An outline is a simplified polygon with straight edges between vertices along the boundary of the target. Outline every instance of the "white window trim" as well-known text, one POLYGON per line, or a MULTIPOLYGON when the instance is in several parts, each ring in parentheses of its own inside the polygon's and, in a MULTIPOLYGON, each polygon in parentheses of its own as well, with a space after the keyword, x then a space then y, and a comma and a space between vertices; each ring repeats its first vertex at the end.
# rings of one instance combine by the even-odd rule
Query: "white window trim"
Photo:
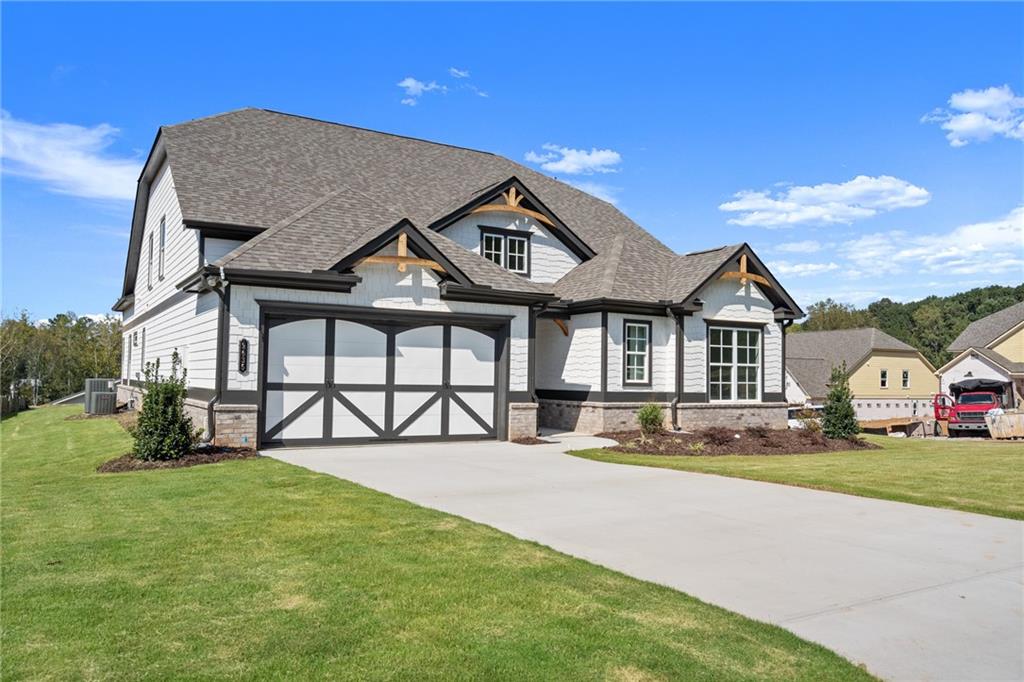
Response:
POLYGON ((148 240, 147 271, 147 288, 152 290, 153 284, 153 259, 154 253, 153 249, 154 245, 152 232, 150 234, 148 240))
POLYGON ((727 325, 709 325, 707 331, 707 339, 704 350, 708 354, 707 359, 708 375, 706 379, 708 401, 716 403, 761 403, 763 394, 763 383, 764 379, 762 370, 764 346, 764 330, 750 327, 731 327, 727 325), (727 331, 732 332, 732 362, 728 364, 722 363, 712 363, 710 357, 712 330, 727 331), (754 364, 745 363, 741 365, 738 360, 737 332, 741 331, 752 332, 758 334, 758 342, 756 347, 758 352, 758 361, 754 364), (711 398, 710 389, 711 383, 710 370, 711 366, 730 367, 730 399, 711 398), (754 398, 738 398, 739 367, 753 367, 757 370, 756 393, 754 398))
POLYGON ((884 368, 879 370, 879 389, 888 389, 888 370, 884 368))
POLYGON ((527 237, 505 236, 504 240, 505 264, 506 269, 513 273, 522 274, 528 274, 529 270, 529 259, 530 241, 527 237), (510 242, 517 242, 523 245, 523 250, 521 254, 515 254, 516 257, 522 259, 523 265, 522 269, 511 268, 510 261, 513 255, 508 246, 510 242))
POLYGON ((158 276, 160 280, 164 280, 165 270, 166 233, 166 216, 161 217, 159 231, 159 244, 158 267, 158 276))
POLYGON ((623 386, 652 386, 652 347, 653 325, 650 321, 634 320, 625 320, 623 327, 623 337, 622 341, 623 355, 623 367, 622 382, 623 386), (638 328, 643 329, 646 350, 642 352, 628 350, 628 343, 630 336, 630 328, 638 328), (629 356, 642 356, 644 361, 643 365, 644 375, 643 379, 628 379, 629 356))
POLYGON ((506 258, 505 245, 505 240, 502 235, 490 233, 484 233, 481 237, 481 255, 492 262, 496 262, 497 265, 504 267, 506 258), (497 242, 498 246, 497 250, 493 249, 487 249, 486 245, 489 239, 497 242), (488 253, 498 253, 500 261, 494 261, 488 253))
POLYGON ((901 371, 901 386, 903 389, 907 389, 911 388, 911 377, 909 369, 905 369, 901 371))

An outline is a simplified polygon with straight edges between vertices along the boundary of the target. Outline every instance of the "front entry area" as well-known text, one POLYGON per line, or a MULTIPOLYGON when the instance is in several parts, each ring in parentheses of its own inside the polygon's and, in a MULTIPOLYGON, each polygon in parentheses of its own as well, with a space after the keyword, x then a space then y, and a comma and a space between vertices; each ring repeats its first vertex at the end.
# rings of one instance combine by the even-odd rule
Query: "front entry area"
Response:
POLYGON ((376 312, 372 315, 356 313, 314 316, 267 313, 263 323, 262 400, 260 418, 260 440, 263 447, 344 444, 380 441, 416 441, 492 439, 498 437, 503 405, 500 355, 507 329, 507 320, 447 321, 451 316, 376 312))

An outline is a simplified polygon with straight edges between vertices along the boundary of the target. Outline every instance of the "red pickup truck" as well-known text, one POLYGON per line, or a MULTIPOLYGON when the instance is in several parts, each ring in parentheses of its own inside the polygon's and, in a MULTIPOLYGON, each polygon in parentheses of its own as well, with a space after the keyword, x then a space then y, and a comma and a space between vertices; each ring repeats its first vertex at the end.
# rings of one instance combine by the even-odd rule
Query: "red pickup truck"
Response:
POLYGON ((953 384, 949 387, 952 395, 944 394, 935 394, 933 401, 935 420, 948 422, 948 433, 951 438, 969 434, 986 435, 988 428, 985 419, 986 413, 991 409, 1003 407, 1004 385, 995 381, 976 379, 953 384))

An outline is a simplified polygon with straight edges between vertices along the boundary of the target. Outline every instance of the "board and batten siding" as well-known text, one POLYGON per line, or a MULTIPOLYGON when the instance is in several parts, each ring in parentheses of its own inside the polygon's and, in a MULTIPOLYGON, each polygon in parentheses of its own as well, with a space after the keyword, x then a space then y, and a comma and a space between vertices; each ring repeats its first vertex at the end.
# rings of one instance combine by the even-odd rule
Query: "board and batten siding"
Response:
POLYGON ((685 393, 705 393, 707 389, 707 321, 720 322, 726 327, 730 321, 765 325, 763 342, 764 360, 763 392, 767 394, 781 394, 783 390, 782 369, 783 365, 782 348, 783 333, 780 324, 774 319, 774 306, 754 283, 744 285, 735 280, 717 280, 704 287, 698 294, 704 305, 700 311, 684 318, 684 338, 683 345, 684 365, 683 374, 685 393))
POLYGON ((607 366, 608 370, 607 387, 609 391, 663 392, 675 393, 675 322, 673 318, 616 313, 608 313, 608 353, 607 366), (623 342, 624 320, 651 322, 651 385, 623 384, 624 347, 623 342))
POLYGON ((569 334, 565 335, 552 319, 537 319, 536 334, 536 385, 537 389, 558 390, 601 391, 601 313, 588 313, 574 316, 566 322, 569 334))
POLYGON ((259 359, 259 300, 330 305, 356 306, 405 310, 500 315, 512 316, 510 342, 510 391, 524 391, 528 390, 529 312, 525 306, 449 301, 441 300, 437 279, 429 270, 413 266, 401 274, 394 265, 363 264, 354 270, 363 280, 351 293, 308 291, 267 287, 231 286, 229 325, 227 390, 254 391, 258 389, 259 359), (248 370, 243 374, 238 371, 238 343, 243 338, 248 340, 250 351, 248 370))
POLYGON ((473 215, 462 218, 443 230, 443 234, 465 248, 476 253, 480 254, 481 227, 489 227, 530 233, 530 279, 535 282, 546 283, 555 283, 582 261, 548 230, 532 218, 513 213, 496 212, 483 215, 473 215))
POLYGON ((121 315, 126 327, 125 338, 132 341, 130 364, 124 359, 124 377, 133 380, 143 380, 145 364, 159 362, 162 375, 170 370, 172 354, 178 352, 188 373, 189 387, 215 388, 216 340, 218 300, 216 294, 209 293, 201 295, 179 291, 175 285, 198 267, 199 240, 197 231, 184 227, 180 205, 177 199, 171 167, 165 162, 151 185, 143 231, 135 288, 133 305, 121 315), (161 219, 164 223, 165 241, 163 277, 159 275, 160 261, 159 246, 161 219), (136 324, 132 320, 158 305, 165 305, 173 301, 160 312, 136 324), (149 239, 153 237, 153 256, 151 265, 149 258, 149 239))

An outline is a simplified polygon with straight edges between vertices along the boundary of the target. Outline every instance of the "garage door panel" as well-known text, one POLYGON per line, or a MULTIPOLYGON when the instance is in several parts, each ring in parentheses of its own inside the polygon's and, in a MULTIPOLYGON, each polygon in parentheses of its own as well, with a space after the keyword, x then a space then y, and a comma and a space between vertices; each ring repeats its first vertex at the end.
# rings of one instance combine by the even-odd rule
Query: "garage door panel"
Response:
POLYGON ((386 380, 387 350, 387 335, 384 331, 362 324, 345 320, 335 320, 334 357, 334 383, 383 385, 386 380))
POLYGON ((395 426, 395 435, 400 437, 417 436, 438 436, 442 434, 441 423, 442 402, 438 393, 432 392, 396 392, 394 395, 393 422, 395 426))
POLYGON ((322 393, 314 391, 267 391, 265 405, 265 425, 267 437, 277 440, 316 438, 323 438, 323 416, 324 402, 322 393))
POLYGON ((384 430, 385 392, 350 393, 344 396, 335 395, 332 413, 332 438, 369 438, 382 436, 384 430))
POLYGON ((395 343, 395 383, 404 384, 427 385, 440 387, 442 382, 442 370, 444 350, 444 332, 441 324, 410 329, 397 333, 395 343))
POLYGON ((491 433, 493 429, 494 395, 490 393, 456 393, 457 399, 453 399, 450 406, 449 419, 449 434, 454 435, 485 435, 491 433))
POLYGON ((306 319, 277 324, 269 329, 268 336, 267 378, 268 383, 323 383, 325 379, 325 362, 324 357, 326 326, 326 319, 306 319))
POLYGON ((450 384, 455 385, 469 385, 492 386, 495 380, 495 343, 492 337, 482 332, 467 328, 454 326, 451 330, 451 351, 450 384))

